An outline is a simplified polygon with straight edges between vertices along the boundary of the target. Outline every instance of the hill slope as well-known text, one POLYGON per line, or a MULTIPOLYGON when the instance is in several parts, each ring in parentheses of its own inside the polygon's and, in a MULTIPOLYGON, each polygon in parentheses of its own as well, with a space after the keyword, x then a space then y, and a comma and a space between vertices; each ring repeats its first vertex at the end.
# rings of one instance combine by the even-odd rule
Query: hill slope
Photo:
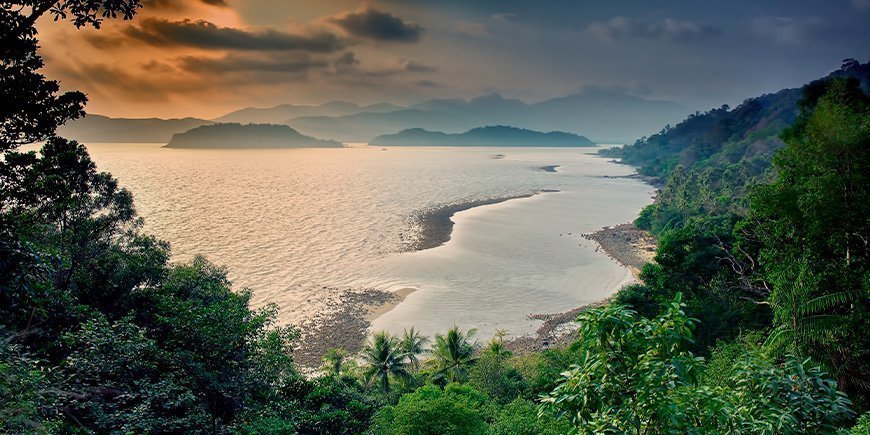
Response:
POLYGON ((742 214, 745 210, 745 196, 749 186, 772 179, 769 171, 772 155, 784 144, 779 136, 798 117, 800 101, 805 91, 811 96, 824 80, 840 77, 849 77, 857 80, 865 92, 870 92, 870 62, 863 64, 853 63, 801 88, 789 89, 746 100, 733 110, 726 106, 703 113, 695 113, 675 126, 667 126, 661 132, 627 146, 600 151, 605 156, 620 158, 623 163, 639 166, 638 172, 666 180, 655 204, 645 209, 638 221, 640 225, 656 232, 680 225, 691 217, 729 213, 742 214))
POLYGON ((69 123, 59 128, 58 133, 61 137, 66 137, 86 143, 95 142, 120 143, 137 142, 145 142, 164 143, 169 141, 175 133, 183 132, 204 125, 212 124, 211 121, 196 118, 168 119, 149 118, 145 119, 112 118, 99 115, 88 115, 83 118, 69 123))
POLYGON ((217 124, 198 127, 183 133, 175 134, 172 139, 165 147, 172 148, 198 148, 207 149, 211 148, 238 149, 261 148, 303 148, 307 147, 330 148, 339 148, 344 146, 340 142, 328 140, 322 140, 303 135, 285 125, 259 124, 250 124, 246 125, 231 123, 226 124, 217 124))
POLYGON ((585 137, 566 132, 550 132, 546 133, 506 126, 488 126, 472 129, 464 133, 454 134, 430 131, 422 129, 407 129, 395 134, 379 136, 372 141, 370 145, 387 146, 488 146, 511 147, 577 147, 594 146, 594 143, 585 137))

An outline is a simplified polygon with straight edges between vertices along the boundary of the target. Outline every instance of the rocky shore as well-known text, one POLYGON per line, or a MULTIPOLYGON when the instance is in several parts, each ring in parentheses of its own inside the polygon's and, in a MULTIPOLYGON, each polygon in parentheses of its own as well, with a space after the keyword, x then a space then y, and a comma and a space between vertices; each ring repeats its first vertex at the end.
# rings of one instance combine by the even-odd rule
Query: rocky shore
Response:
MULTIPOLYGON (((639 273, 645 263, 652 261, 657 247, 655 240, 648 232, 639 229, 630 223, 600 229, 592 233, 584 234, 584 238, 597 242, 601 251, 630 270, 639 282, 639 273)), ((550 348, 567 346, 574 339, 574 333, 579 326, 573 322, 579 314, 587 309, 603 306, 610 301, 604 300, 557 314, 531 314, 529 318, 544 321, 534 335, 517 337, 506 342, 507 347, 517 354, 525 354, 550 348)))
POLYGON ((404 252, 412 252, 434 248, 442 245, 450 240, 454 224, 451 218, 457 213, 477 207, 499 203, 514 199, 525 198, 544 192, 553 192, 548 190, 517 195, 459 202, 421 211, 408 219, 408 229, 401 234, 404 252))
POLYGON ((367 337, 372 313, 394 306, 403 299, 404 295, 375 289, 346 289, 324 288, 323 290, 331 294, 325 305, 328 309, 298 325, 302 333, 294 357, 295 362, 305 368, 312 369, 320 366, 322 355, 328 350, 334 348, 342 348, 353 354, 359 351, 367 337))
POLYGON ((657 246, 654 237, 646 231, 639 229, 632 223, 626 223, 601 229, 595 232, 582 235, 585 239, 597 242, 605 254, 631 270, 637 280, 639 278, 639 274, 644 264, 653 260, 657 246))

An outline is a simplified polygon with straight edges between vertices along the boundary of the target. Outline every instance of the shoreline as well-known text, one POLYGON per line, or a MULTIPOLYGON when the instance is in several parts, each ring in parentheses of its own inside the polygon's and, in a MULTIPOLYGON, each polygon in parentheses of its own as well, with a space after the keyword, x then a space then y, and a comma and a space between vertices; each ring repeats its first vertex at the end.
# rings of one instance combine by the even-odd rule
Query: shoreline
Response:
POLYGON ((418 212, 409 219, 408 227, 400 236, 404 245, 401 252, 417 252, 442 246, 450 240, 454 225, 452 218, 456 213, 483 206, 496 204, 516 199, 529 198, 542 193, 552 193, 558 191, 546 189, 529 193, 476 200, 465 201, 449 204, 418 212))
MULTIPOLYGON (((632 222, 599 229, 591 233, 583 234, 583 238, 597 243, 596 252, 601 251, 610 258, 629 270, 635 281, 641 282, 639 274, 644 264, 651 262, 657 245, 654 238, 648 233, 635 227, 632 222)), ((526 335, 506 340, 505 345, 516 354, 526 354, 551 348, 567 346, 573 341, 574 332, 579 328, 574 321, 579 314, 587 309, 600 307, 609 303, 610 297, 599 301, 590 303, 561 313, 547 314, 532 314, 527 317, 543 322, 534 335, 526 335)))
MULTIPOLYGON (((330 289, 336 294, 330 295, 328 304, 331 308, 299 324, 300 330, 304 331, 294 354, 294 360, 303 368, 313 370, 320 367, 322 355, 331 348, 341 348, 352 354, 359 353, 369 335, 369 329, 374 320, 393 309, 418 289, 406 287, 393 292, 376 289, 330 289)), ((422 211, 413 216, 406 233, 402 234, 404 249, 400 252, 416 252, 441 246, 450 240, 454 225, 452 218, 456 213, 478 207, 496 204, 515 199, 528 198, 541 193, 558 192, 554 190, 542 190, 531 193, 461 202, 422 211), (411 232, 415 233, 416 237, 406 236, 411 232)), ((639 273, 644 264, 652 260, 656 247, 655 239, 648 233, 635 227, 632 222, 602 228, 580 236, 597 244, 596 252, 601 252, 627 269, 635 281, 640 282, 639 273)), ((521 354, 569 345, 577 328, 574 320, 583 310, 607 305, 609 298, 560 313, 542 314, 529 314, 528 318, 543 322, 533 335, 525 335, 506 340, 506 344, 514 353, 521 354)), ((638 179, 654 186, 650 179, 640 176, 605 176, 605 178, 623 178, 638 179)))

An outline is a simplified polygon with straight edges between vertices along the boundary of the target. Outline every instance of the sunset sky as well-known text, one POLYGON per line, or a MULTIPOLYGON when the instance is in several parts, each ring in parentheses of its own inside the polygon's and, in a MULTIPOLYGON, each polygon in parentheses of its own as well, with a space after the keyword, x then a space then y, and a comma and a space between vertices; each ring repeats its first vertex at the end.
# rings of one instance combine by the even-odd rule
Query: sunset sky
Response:
POLYGON ((113 116, 136 117, 214 117, 241 107, 320 103, 336 99, 365 103, 383 102, 408 103, 439 97, 469 97, 494 92, 532 102, 594 88, 603 88, 649 98, 673 100, 695 110, 739 102, 747 97, 799 85, 836 69, 845 57, 870 60, 870 0, 590 1, 475 0, 354 0, 149 0, 133 22, 109 22, 100 30, 80 30, 43 18, 39 25, 47 76, 61 80, 63 88, 83 90, 90 96, 89 112, 113 116))

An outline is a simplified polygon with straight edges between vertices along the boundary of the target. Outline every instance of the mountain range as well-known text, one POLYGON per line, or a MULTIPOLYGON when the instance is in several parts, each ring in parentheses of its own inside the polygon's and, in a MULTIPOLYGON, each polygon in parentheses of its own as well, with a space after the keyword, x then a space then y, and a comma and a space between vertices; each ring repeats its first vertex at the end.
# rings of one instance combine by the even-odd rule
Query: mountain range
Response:
POLYGON ((556 131, 545 133, 506 126, 488 126, 472 129, 464 133, 446 134, 448 133, 430 131, 418 128, 404 130, 399 133, 379 136, 372 140, 370 144, 380 146, 490 146, 513 147, 583 147, 596 145, 586 137, 570 133, 556 131))
POLYGON ((168 142, 173 135, 203 125, 219 123, 285 124, 305 135, 347 142, 368 142, 378 136, 413 128, 458 133, 484 125, 510 125, 520 128, 543 131, 556 130, 583 135, 598 143, 630 143, 638 138, 655 132, 663 125, 681 120, 689 110, 674 102, 646 99, 610 91, 590 90, 576 94, 531 104, 521 100, 506 98, 496 93, 469 99, 436 99, 406 106, 383 103, 364 106, 349 102, 335 101, 316 106, 284 104, 269 108, 246 108, 209 120, 193 118, 163 120, 157 119, 120 119, 91 115, 71 123, 59 131, 63 136, 85 142, 168 142))

